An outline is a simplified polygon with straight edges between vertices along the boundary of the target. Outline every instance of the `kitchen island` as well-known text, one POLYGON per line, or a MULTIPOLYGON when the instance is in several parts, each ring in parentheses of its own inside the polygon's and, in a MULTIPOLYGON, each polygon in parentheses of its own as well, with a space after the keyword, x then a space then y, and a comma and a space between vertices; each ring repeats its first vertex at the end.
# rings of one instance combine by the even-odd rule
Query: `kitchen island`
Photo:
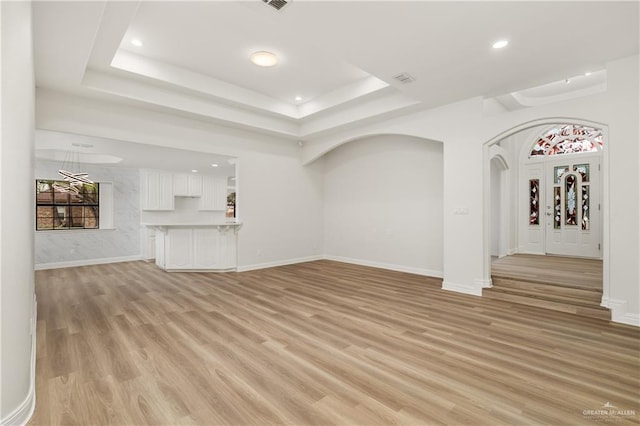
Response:
POLYGON ((166 271, 174 272, 179 271, 215 271, 220 272, 235 271, 237 266, 237 233, 241 223, 234 222, 232 223, 193 224, 157 224, 143 223, 142 225, 155 232, 155 264, 166 271))

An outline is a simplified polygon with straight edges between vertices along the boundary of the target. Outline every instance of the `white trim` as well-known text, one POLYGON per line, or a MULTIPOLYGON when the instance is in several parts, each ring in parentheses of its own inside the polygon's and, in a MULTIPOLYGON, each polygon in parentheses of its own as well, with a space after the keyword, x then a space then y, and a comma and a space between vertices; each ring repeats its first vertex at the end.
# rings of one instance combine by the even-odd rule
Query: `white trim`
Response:
POLYGON ((638 327, 640 327, 640 314, 636 314, 627 312, 627 301, 615 299, 609 299, 607 300, 603 299, 602 306, 608 307, 611 311, 611 317, 613 322, 626 324, 638 327))
POLYGON ((34 268, 35 270, 54 269, 72 267, 85 266, 103 264, 126 262, 132 261, 143 260, 139 254, 137 255, 118 257, 104 258, 92 259, 88 259, 72 261, 59 262, 45 263, 35 264, 34 268))
POLYGON ((471 287, 466 285, 455 283, 450 282, 445 280, 442 285, 442 289, 445 290, 476 296, 482 296, 482 288, 477 286, 471 287))
POLYGON ((325 256, 319 255, 281 260, 276 261, 257 264, 246 265, 237 267, 237 272, 243 272, 261 269, 287 265, 307 262, 319 260, 323 260, 325 256))
POLYGON ((474 279, 474 284, 476 288, 491 288, 493 287, 491 278, 487 279, 474 279))
MULTIPOLYGON (((5 426, 14 426, 18 425, 22 426, 27 424, 35 410, 36 398, 35 386, 36 374, 36 333, 35 328, 32 328, 31 351, 31 358, 30 383, 28 392, 21 404, 20 404, 4 418, 0 420, 0 425, 5 426)), ((37 323, 37 303, 34 295, 33 313, 34 317, 33 321, 37 323)))
POLYGON ((407 273, 438 278, 443 278, 443 271, 435 270, 421 268, 376 262, 367 260, 350 258, 330 255, 324 255, 324 260, 329 260, 359 265, 384 269, 407 273))

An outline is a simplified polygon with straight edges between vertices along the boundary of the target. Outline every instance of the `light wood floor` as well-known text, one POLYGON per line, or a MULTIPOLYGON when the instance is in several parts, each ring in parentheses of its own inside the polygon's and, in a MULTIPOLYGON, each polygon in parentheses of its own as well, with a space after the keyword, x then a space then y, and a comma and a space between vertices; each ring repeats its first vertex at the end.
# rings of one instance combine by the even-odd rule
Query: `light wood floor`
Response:
POLYGON ((160 424, 239 425, 291 424, 388 425, 393 424, 512 425, 535 424, 576 425, 608 420, 640 423, 640 328, 526 306, 514 307, 503 302, 443 291, 439 280, 414 275, 325 261, 321 261, 235 274, 164 273, 151 264, 139 262, 37 271, 38 320, 37 331, 37 406, 31 424, 49 425, 160 424), (597 417, 584 410, 600 410, 606 403, 638 413, 632 416, 597 417))
POLYGON ((516 254, 493 260, 491 266, 492 275, 535 281, 572 287, 602 289, 603 283, 603 267, 602 260, 545 255, 516 254))

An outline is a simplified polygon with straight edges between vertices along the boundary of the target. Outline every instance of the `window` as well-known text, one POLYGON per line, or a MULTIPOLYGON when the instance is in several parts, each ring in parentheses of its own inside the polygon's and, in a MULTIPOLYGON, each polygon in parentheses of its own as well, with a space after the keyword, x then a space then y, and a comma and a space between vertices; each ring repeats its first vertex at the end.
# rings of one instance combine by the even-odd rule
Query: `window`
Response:
POLYGON ((99 184, 70 184, 66 181, 48 180, 36 180, 36 230, 99 229, 99 184))
POLYGON ((567 154, 574 153, 597 152, 603 147, 602 130, 589 127, 569 124, 559 127, 552 128, 536 141, 528 157, 567 154))

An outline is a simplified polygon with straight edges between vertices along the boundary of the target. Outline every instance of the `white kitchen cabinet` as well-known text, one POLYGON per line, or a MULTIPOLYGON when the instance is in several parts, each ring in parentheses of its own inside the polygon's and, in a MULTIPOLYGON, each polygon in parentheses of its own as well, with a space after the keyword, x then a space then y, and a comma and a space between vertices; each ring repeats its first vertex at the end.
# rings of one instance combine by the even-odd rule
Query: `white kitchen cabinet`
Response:
POLYGON ((156 243, 155 252, 155 261, 156 265, 163 269, 166 269, 165 246, 165 238, 166 236, 164 232, 158 231, 155 236, 155 245, 156 243))
POLYGON ((200 200, 199 210, 204 211, 226 211, 227 185, 227 179, 224 177, 202 176, 202 194, 200 200))
POLYGON ((141 209, 148 211, 159 211, 174 210, 173 182, 173 177, 171 173, 156 171, 143 170, 141 173, 141 209))
POLYGON ((168 230, 165 242, 166 250, 165 255, 166 269, 192 269, 193 265, 192 257, 193 259, 193 230, 190 228, 173 228, 168 230))
POLYGON ((219 233, 217 229, 213 228, 197 228, 193 230, 193 254, 192 258, 193 262, 193 269, 214 269, 219 267, 219 253, 221 248, 219 238, 219 233))
POLYGON ((228 227, 219 229, 218 240, 218 269, 232 269, 237 267, 237 246, 236 241, 237 241, 235 229, 231 227, 228 227))
POLYGON ((140 242, 141 256, 143 260, 148 261, 155 259, 156 255, 156 234, 155 230, 147 227, 142 227, 140 233, 140 242))
POLYGON ((156 240, 156 264, 162 268, 170 271, 189 270, 230 270, 236 268, 236 225, 204 226, 179 226, 165 225, 158 227, 159 231, 156 240), (162 243, 162 247, 157 246, 162 243))
POLYGON ((202 194, 203 179, 201 175, 178 174, 173 174, 173 192, 174 196, 196 197, 200 197, 202 194))

